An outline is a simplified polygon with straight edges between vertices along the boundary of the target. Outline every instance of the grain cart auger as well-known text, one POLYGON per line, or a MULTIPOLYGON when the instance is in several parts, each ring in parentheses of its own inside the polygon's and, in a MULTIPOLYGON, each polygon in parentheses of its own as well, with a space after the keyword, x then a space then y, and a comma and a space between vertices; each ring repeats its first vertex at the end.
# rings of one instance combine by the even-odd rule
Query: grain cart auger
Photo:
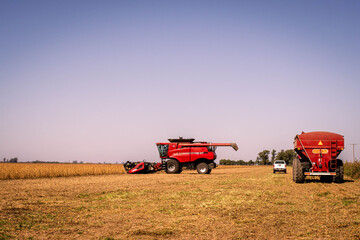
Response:
POLYGON ((136 163, 130 162, 126 162, 124 165, 125 170, 129 173, 150 173, 162 170, 165 170, 169 174, 174 174, 181 173, 183 167, 194 170, 196 169, 199 174, 209 174, 213 168, 216 168, 216 164, 214 161, 217 156, 215 151, 218 146, 231 146, 236 152, 238 149, 237 143, 218 143, 198 142, 194 142, 194 138, 186 139, 180 137, 177 139, 167 139, 170 141, 166 143, 156 143, 161 159, 161 163, 137 162, 136 163))
POLYGON ((333 181, 338 183, 343 182, 343 177, 344 173, 342 160, 336 159, 344 148, 344 137, 338 134, 329 132, 310 132, 306 133, 302 132, 303 133, 294 137, 294 149, 299 156, 293 161, 293 181, 297 183, 303 183, 306 176, 320 176, 320 181, 333 181))
POLYGON ((169 174, 174 174, 181 173, 183 167, 193 170, 196 169, 199 174, 209 174, 212 169, 216 168, 216 164, 214 161, 217 156, 215 151, 218 146, 231 146, 236 152, 238 149, 237 143, 217 143, 199 142, 195 142, 193 138, 185 139, 181 137, 177 139, 167 139, 170 141, 167 143, 156 143, 161 158, 162 168, 169 174))

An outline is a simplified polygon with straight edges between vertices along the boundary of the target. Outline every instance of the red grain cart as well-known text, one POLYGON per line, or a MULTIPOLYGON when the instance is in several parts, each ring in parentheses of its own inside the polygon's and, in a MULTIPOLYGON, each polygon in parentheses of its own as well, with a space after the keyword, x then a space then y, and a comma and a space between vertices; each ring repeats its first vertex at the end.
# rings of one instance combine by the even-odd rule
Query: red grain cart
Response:
POLYGON ((167 173, 172 174, 180 173, 183 167, 194 170, 196 169, 199 174, 209 174, 212 169, 216 167, 215 160, 217 156, 215 151, 218 146, 230 146, 236 151, 238 150, 238 146, 234 143, 218 143, 198 142, 194 142, 194 138, 188 139, 179 138, 177 139, 167 139, 170 141, 167 143, 156 143, 160 156, 162 163, 162 167, 167 173))
POLYGON ((294 149, 298 155, 298 158, 293 161, 293 181, 297 183, 303 183, 306 176, 320 176, 320 180, 329 182, 333 181, 338 183, 343 182, 343 161, 337 158, 344 148, 344 137, 339 134, 328 132, 310 132, 306 133, 302 132, 303 133, 294 137, 294 149))

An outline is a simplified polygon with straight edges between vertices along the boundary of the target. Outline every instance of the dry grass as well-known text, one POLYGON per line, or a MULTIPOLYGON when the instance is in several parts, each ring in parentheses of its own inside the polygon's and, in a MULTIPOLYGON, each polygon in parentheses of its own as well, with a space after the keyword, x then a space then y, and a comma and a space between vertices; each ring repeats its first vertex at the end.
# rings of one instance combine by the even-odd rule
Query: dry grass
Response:
POLYGON ((37 163, 0 163, 0 180, 11 179, 17 179, 40 178, 63 177, 74 176, 93 175, 116 174, 122 173, 126 173, 122 165, 108 164, 77 164, 37 163))
POLYGON ((0 238, 31 239, 245 239, 360 239, 360 181, 347 179, 344 184, 322 183, 316 180, 296 185, 291 179, 291 167, 288 174, 273 174, 271 166, 262 167, 217 168, 209 175, 200 175, 193 171, 185 171, 181 174, 171 175, 160 173, 141 175, 117 175, 19 180, 8 180, 0 181, 0 238))
POLYGON ((349 163, 348 162, 344 164, 344 173, 349 176, 353 178, 358 179, 360 178, 360 162, 357 162, 349 163))

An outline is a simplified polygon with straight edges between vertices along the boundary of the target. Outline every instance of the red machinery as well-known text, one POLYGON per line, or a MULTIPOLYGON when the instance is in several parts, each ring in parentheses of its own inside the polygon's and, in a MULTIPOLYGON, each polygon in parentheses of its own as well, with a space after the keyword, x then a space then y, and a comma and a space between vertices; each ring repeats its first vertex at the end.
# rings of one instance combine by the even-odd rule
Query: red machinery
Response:
POLYGON ((124 165, 125 170, 129 173, 151 173, 162 170, 161 169, 161 163, 157 163, 141 162, 131 162, 127 161, 124 165))
POLYGON ((167 139, 170 141, 166 143, 156 143, 161 159, 161 163, 154 164, 154 163, 143 162, 133 163, 127 162, 124 166, 128 173, 144 173, 153 172, 161 170, 165 170, 169 174, 181 173, 183 167, 190 169, 197 169, 199 174, 209 174, 213 168, 216 168, 215 160, 217 156, 215 151, 218 146, 230 146, 237 151, 238 147, 236 143, 218 143, 198 142, 194 142, 194 138, 187 139, 180 138, 176 139, 167 139))
POLYGON ((194 138, 186 139, 180 138, 178 139, 168 139, 170 143, 157 143, 158 150, 162 161, 162 168, 166 170, 166 172, 170 174, 181 173, 183 167, 190 169, 196 169, 199 174, 209 174, 213 168, 216 168, 215 160, 217 156, 215 151, 218 146, 231 146, 236 152, 238 149, 237 143, 216 143, 198 142, 194 142, 194 138))
POLYGON ((297 183, 301 183, 305 181, 305 176, 320 176, 322 181, 328 181, 343 182, 343 161, 337 158, 344 148, 344 137, 338 134, 329 132, 311 132, 307 133, 301 132, 303 133, 294 137, 294 149, 298 155, 299 158, 294 160, 293 167, 293 181, 297 183))

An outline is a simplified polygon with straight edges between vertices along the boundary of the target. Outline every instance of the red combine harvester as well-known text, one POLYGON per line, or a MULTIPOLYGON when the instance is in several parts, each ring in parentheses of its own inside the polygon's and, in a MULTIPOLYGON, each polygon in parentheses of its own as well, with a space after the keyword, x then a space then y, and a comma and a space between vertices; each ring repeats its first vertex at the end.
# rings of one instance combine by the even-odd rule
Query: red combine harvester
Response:
POLYGON ((157 163, 139 162, 135 163, 127 162, 124 166, 128 173, 149 173, 157 171, 164 170, 169 174, 174 174, 181 173, 183 167, 194 170, 196 169, 199 174, 209 174, 213 168, 216 168, 216 164, 214 161, 217 156, 215 151, 218 146, 231 146, 236 152, 238 149, 237 143, 218 143, 198 142, 194 142, 194 138, 186 139, 180 138, 176 139, 167 139, 170 141, 166 143, 156 143, 161 159, 161 163, 157 163))
POLYGON ((297 183, 303 183, 305 179, 305 176, 320 176, 321 181, 326 181, 328 182, 333 181, 338 183, 343 182, 343 161, 337 158, 344 148, 344 137, 338 134, 329 132, 311 132, 307 133, 301 132, 303 133, 294 137, 294 149, 298 155, 299 158, 294 160, 293 167, 293 181, 297 183))

